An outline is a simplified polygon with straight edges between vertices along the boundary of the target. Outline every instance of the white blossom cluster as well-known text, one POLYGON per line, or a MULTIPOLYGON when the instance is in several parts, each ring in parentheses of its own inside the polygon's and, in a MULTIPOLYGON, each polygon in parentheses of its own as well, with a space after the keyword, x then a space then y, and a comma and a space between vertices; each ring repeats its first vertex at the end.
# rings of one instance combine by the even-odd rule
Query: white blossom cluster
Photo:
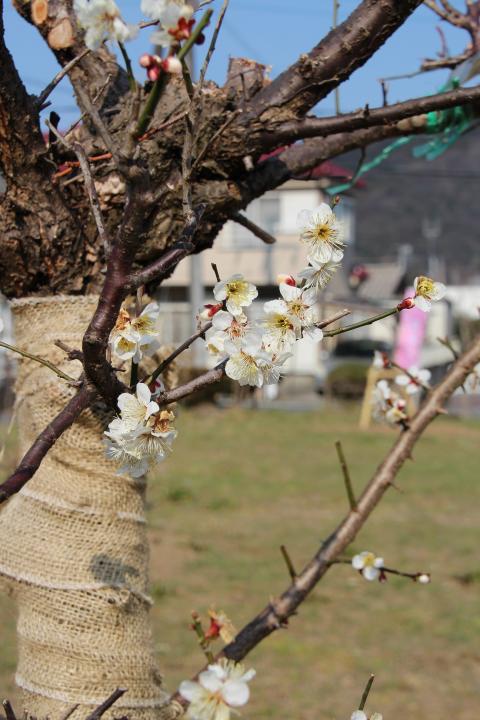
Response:
POLYGON ((408 416, 406 412, 406 400, 394 391, 387 380, 379 380, 376 384, 373 394, 372 400, 373 404, 373 418, 379 422, 385 422, 390 425, 395 426, 405 424, 408 420, 408 416))
MULTIPOLYGON (((394 390, 391 383, 384 379, 377 381, 372 399, 374 407, 373 416, 378 421, 384 421, 393 426, 406 422, 408 418, 406 411, 406 400, 394 390)), ((427 369, 422 369, 412 366, 406 371, 396 376, 393 381, 408 394, 413 396, 418 395, 421 391, 430 389, 431 372, 427 369)), ((391 366, 388 357, 385 353, 375 351, 372 366, 377 369, 387 369, 391 366)))
POLYGON ((190 681, 183 681, 179 687, 180 695, 190 703, 184 716, 190 720, 229 720, 232 708, 235 714, 237 708, 243 706, 248 702, 250 695, 248 682, 254 678, 256 672, 252 669, 247 671, 241 664, 222 658, 217 663, 209 665, 207 670, 199 674, 198 682, 190 681))
POLYGON ((258 289, 239 274, 217 283, 214 288, 215 304, 208 304, 206 316, 212 318, 212 327, 207 331, 205 340, 208 351, 220 361, 226 360, 225 374, 241 384, 259 387, 278 382, 285 362, 290 356, 294 344, 304 337, 318 343, 323 337, 316 306, 318 291, 328 283, 343 256, 343 243, 340 226, 333 211, 327 204, 323 203, 313 211, 302 211, 298 217, 301 241, 307 245, 309 265, 299 273, 297 279, 290 275, 282 277, 279 287, 280 298, 264 303, 264 316, 259 322, 251 323, 244 311, 258 295, 258 289))
POLYGON ((127 474, 134 478, 142 476, 154 465, 162 461, 170 450, 173 442, 177 435, 177 431, 173 428, 174 414, 167 410, 161 410, 157 402, 152 398, 152 394, 148 386, 143 383, 137 383, 135 394, 123 393, 118 397, 118 406, 120 410, 120 416, 116 418, 110 423, 106 432, 106 456, 118 463, 120 474, 127 474))
POLYGON ((125 308, 121 309, 115 325, 109 339, 109 346, 112 353, 121 361, 131 360, 138 364, 142 359, 144 355, 149 356, 153 354, 159 345, 158 339, 160 334, 159 317, 160 310, 158 304, 153 302, 148 304, 142 311, 138 317, 132 316, 125 308))
MULTIPOLYGON (((85 45, 92 50, 97 50, 104 41, 111 40, 123 43, 136 37, 139 27, 125 22, 115 0, 74 0, 74 8, 79 26, 85 30, 85 45)), ((168 48, 174 44, 189 37, 194 21, 192 17, 199 4, 194 0, 187 2, 180 0, 141 0, 140 9, 143 15, 159 24, 158 28, 150 37, 151 44, 168 48)))

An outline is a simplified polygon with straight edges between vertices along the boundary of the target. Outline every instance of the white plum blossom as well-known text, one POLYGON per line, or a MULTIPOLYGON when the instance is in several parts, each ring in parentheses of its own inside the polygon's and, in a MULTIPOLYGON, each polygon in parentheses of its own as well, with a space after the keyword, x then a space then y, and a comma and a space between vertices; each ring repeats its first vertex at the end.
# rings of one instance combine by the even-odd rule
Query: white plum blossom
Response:
POLYGON ((296 219, 301 233, 300 238, 309 249, 307 256, 309 261, 324 264, 330 262, 339 262, 343 257, 344 244, 340 225, 333 211, 327 203, 323 203, 312 211, 306 210, 301 211, 296 219))
POLYGON ((224 301, 226 305, 226 309, 233 315, 239 315, 243 314, 243 308, 250 306, 252 302, 258 295, 258 290, 253 284, 245 280, 242 274, 234 274, 228 280, 218 282, 214 288, 214 296, 217 301, 224 301))
MULTIPOLYGON (((283 298, 265 303, 264 308, 267 315, 272 314, 276 315, 277 317, 273 324, 280 326, 282 322, 281 316, 285 317, 285 323, 289 322, 295 330, 297 338, 306 337, 317 342, 323 338, 323 333, 321 329, 316 326, 318 319, 316 310, 314 306, 316 302, 316 292, 314 288, 303 289, 283 283, 280 286, 280 292, 283 298)), ((280 337, 280 330, 277 335, 280 337)))
POLYGON ((167 410, 161 410, 157 402, 151 399, 151 391, 145 383, 138 383, 135 394, 123 393, 118 397, 118 406, 120 410, 120 416, 111 421, 105 434, 107 438, 106 445, 106 455, 120 466, 118 472, 136 478, 145 474, 149 468, 163 460, 170 449, 177 433, 172 424, 174 419, 173 413, 167 410))
POLYGON ((429 387, 429 382, 431 378, 431 372, 427 369, 419 369, 416 367, 410 367, 407 374, 401 374, 395 378, 395 382, 406 389, 404 390, 409 394, 415 394, 429 387))
POLYGON ((280 353, 287 349, 291 348, 297 339, 297 332, 292 320, 287 313, 275 312, 267 312, 265 320, 262 323, 265 329, 263 336, 264 347, 273 352, 280 353))
POLYGON ((403 425, 408 421, 408 416, 405 411, 406 407, 406 401, 392 390, 389 384, 386 380, 379 380, 376 384, 372 397, 373 407, 373 416, 378 421, 385 421, 391 425, 403 425))
POLYGON ((276 384, 281 376, 281 367, 290 354, 283 354, 279 356, 266 352, 262 345, 261 337, 251 337, 239 348, 231 341, 225 341, 225 350, 229 357, 225 369, 227 376, 236 381, 242 386, 248 385, 257 387, 261 387, 265 384, 276 384))
POLYGON ((114 0, 74 0, 74 10, 76 14, 79 25, 85 30, 85 43, 89 49, 94 50, 98 49, 103 41, 108 39, 120 42, 125 42, 135 37, 138 31, 137 27, 127 24, 122 18, 119 8, 114 0))
POLYGON ((414 300, 415 306, 424 312, 429 312, 431 309, 431 303, 439 300, 443 298, 446 292, 446 286, 442 283, 436 282, 430 278, 423 276, 415 277, 414 284, 415 295, 414 300))
POLYGON ((148 386, 144 383, 137 383, 135 394, 127 393, 122 393, 118 398, 117 403, 121 413, 122 419, 126 427, 130 429, 134 429, 142 423, 147 421, 151 415, 159 411, 159 406, 156 402, 151 400, 151 392, 148 386))
POLYGON ((299 272, 298 277, 303 279, 306 281, 304 287, 313 287, 318 291, 324 288, 329 283, 333 276, 340 266, 339 262, 329 261, 324 263, 318 262, 312 258, 310 260, 310 265, 299 272))
MULTIPOLYGON (((363 710, 357 710, 352 713, 350 720, 369 720, 368 716, 366 714, 363 710)), ((383 718, 382 714, 375 712, 370 716, 370 720, 383 720, 383 718)))
POLYGON ((141 0, 141 10, 143 14, 153 20, 159 21, 165 27, 171 27, 177 24, 180 18, 190 19, 192 16, 197 6, 196 2, 192 2, 187 3, 182 0, 141 0))
POLYGON ((212 327, 207 332, 205 338, 207 349, 212 355, 220 355, 225 354, 225 341, 229 340, 239 349, 245 343, 252 339, 257 342, 262 340, 260 330, 252 326, 245 314, 235 315, 220 309, 212 318, 212 327))
POLYGON ((148 17, 152 19, 160 22, 161 28, 155 31, 150 38, 150 42, 155 46, 169 47, 174 43, 189 37, 194 21, 192 15, 199 4, 194 0, 187 3, 182 0, 142 0, 141 5, 142 12, 148 17))
POLYGON ((190 681, 183 681, 179 687, 179 694, 190 703, 185 716, 190 720, 229 720, 231 708, 237 708, 246 704, 251 696, 248 684, 255 676, 255 670, 245 671, 244 666, 223 658, 219 662, 208 666, 208 670, 200 673, 198 677, 198 682, 190 681))
POLYGON ((374 357, 372 362, 372 366, 377 369, 384 369, 389 367, 389 360, 387 354, 383 352, 379 351, 374 351, 374 357))
POLYGON ((384 560, 380 557, 376 557, 374 553, 368 551, 364 551, 356 555, 352 558, 352 567, 360 572, 367 581, 374 581, 380 578, 381 573, 384 566, 384 560))
POLYGON ((110 335, 109 344, 112 351, 119 359, 125 361, 130 359, 135 363, 139 363, 144 354, 152 354, 158 346, 159 322, 159 308, 157 303, 151 303, 146 306, 138 317, 131 317, 129 312, 125 308, 121 309, 115 325, 110 335))

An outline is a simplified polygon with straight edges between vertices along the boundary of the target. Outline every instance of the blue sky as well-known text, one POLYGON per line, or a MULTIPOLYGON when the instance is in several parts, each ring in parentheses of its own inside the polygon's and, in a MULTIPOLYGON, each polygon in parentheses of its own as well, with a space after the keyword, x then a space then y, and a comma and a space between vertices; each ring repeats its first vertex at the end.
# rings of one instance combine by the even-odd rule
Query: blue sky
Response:
MULTIPOLYGON (((209 68, 209 77, 219 83, 224 81, 229 56, 247 56, 272 66, 271 76, 274 77, 320 40, 331 29, 333 0, 231 0, 215 55, 209 68)), ((435 28, 438 19, 426 7, 420 7, 396 34, 392 37, 366 66, 357 71, 341 89, 341 110, 345 112, 357 108, 367 102, 372 106, 381 104, 379 77, 417 70, 422 59, 426 57, 435 57, 440 45, 439 36, 435 28)), ((28 90, 37 94, 54 75, 58 69, 54 57, 39 36, 36 30, 23 21, 7 1, 5 9, 5 19, 7 43, 28 90)), ((447 75, 444 70, 405 80, 391 82, 389 94, 389 102, 434 92, 442 84, 447 75)), ((62 118, 61 126, 67 126, 77 115, 68 80, 64 79, 51 98, 54 107, 62 118)), ((466 33, 449 27, 443 23, 451 52, 455 53, 464 49, 467 39, 466 33)), ((128 49, 135 66, 140 54, 149 49, 149 32, 146 28, 135 41, 128 44, 128 49)), ((140 21, 139 0, 117 0, 126 19, 131 22, 140 21)), ((340 21, 344 18, 359 4, 359 0, 340 0, 340 21)), ((317 110, 319 114, 333 114, 333 100, 331 96, 323 101, 317 110)), ((196 60, 199 64, 206 49, 198 47, 196 60)), ((222 0, 215 0, 211 5, 218 15, 222 0)), ((143 74, 139 68, 138 77, 142 78, 143 74)))

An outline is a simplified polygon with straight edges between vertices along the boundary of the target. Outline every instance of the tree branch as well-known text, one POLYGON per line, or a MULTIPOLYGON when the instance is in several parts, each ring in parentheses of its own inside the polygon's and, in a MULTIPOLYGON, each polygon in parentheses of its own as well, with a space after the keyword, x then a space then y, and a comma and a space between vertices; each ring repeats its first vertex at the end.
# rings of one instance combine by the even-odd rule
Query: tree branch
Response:
POLYGON ((244 227, 260 239, 265 243, 270 245, 276 243, 276 238, 266 231, 264 230, 244 215, 240 213, 235 213, 231 219, 238 224, 244 227))
POLYGON ((472 347, 459 358, 445 378, 435 389, 412 420, 409 428, 401 434, 375 473, 359 499, 355 511, 351 511, 322 545, 317 553, 299 574, 295 580, 280 597, 274 600, 255 618, 242 629, 233 642, 226 646, 222 654, 238 662, 260 642, 283 624, 295 611, 327 571, 330 565, 350 544, 394 481, 405 461, 411 457, 412 449, 430 423, 440 414, 445 403, 456 389, 464 383, 468 375, 480 360, 480 336, 472 347))
POLYGON ((87 408, 97 394, 94 388, 85 384, 62 410, 40 434, 31 447, 23 457, 15 471, 0 485, 0 503, 2 503, 21 489, 35 473, 45 456, 66 429, 70 427, 83 410, 87 408))
POLYGON ((472 88, 463 88, 431 96, 426 96, 387 106, 373 109, 366 108, 349 114, 324 118, 310 117, 301 120, 284 123, 262 137, 264 142, 276 146, 301 139, 315 137, 325 137, 333 134, 384 125, 433 111, 469 104, 480 101, 480 85, 472 88))
POLYGON ((301 56, 299 60, 279 76, 269 85, 255 96, 244 116, 247 123, 254 117, 258 118, 265 112, 275 107, 290 110, 292 115, 305 113, 366 62, 405 21, 420 4, 423 0, 363 0, 347 19, 333 30, 310 52, 301 56))

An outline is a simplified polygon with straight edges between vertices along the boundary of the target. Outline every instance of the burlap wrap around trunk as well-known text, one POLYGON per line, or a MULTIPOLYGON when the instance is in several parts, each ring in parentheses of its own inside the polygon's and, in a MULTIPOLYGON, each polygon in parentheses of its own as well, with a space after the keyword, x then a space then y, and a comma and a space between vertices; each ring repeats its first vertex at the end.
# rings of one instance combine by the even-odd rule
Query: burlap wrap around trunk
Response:
MULTIPOLYGON (((0 578, 12 586, 18 600, 18 665, 16 681, 22 690, 25 711, 37 718, 59 719, 74 703, 79 705, 72 718, 81 720, 119 686, 128 690, 109 714, 145 720, 171 715, 162 706, 166 701, 153 651, 149 617, 148 576, 147 572, 148 552, 144 512, 145 480, 135 481, 115 474, 115 466, 105 458, 102 434, 109 417, 100 409, 84 411, 78 420, 55 444, 32 479, 0 512, 0 578)), ((95 297, 60 297, 29 299, 13 303, 17 346, 49 359, 68 374, 79 375, 80 363, 65 361, 65 354, 52 343, 59 338, 70 347, 81 348, 81 338, 96 305, 95 297)), ((19 443, 22 455, 75 391, 50 370, 30 360, 21 359, 17 383, 19 443)))

